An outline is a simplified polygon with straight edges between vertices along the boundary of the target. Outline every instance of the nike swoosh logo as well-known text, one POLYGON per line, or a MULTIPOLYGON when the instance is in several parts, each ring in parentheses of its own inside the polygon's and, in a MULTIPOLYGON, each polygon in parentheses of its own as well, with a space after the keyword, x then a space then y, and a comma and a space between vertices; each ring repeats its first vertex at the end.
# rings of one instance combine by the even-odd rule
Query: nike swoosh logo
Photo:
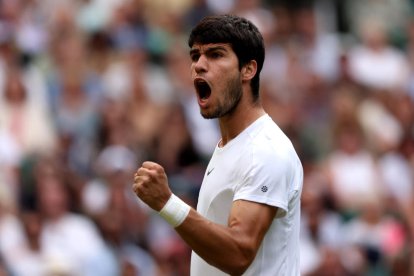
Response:
POLYGON ((207 176, 211 174, 210 173, 216 168, 212 168, 211 170, 207 171, 207 176))

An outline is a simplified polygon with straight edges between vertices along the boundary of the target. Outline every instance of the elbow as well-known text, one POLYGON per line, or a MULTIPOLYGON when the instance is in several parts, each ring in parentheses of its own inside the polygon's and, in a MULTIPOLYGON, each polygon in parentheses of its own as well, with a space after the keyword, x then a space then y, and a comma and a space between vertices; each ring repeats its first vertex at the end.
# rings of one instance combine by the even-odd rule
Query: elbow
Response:
POLYGON ((250 265, 250 263, 246 265, 246 264, 241 263, 237 265, 236 265, 227 271, 224 271, 230 275, 234 276, 239 275, 243 275, 250 265))
POLYGON ((234 262, 233 261, 231 265, 226 272, 231 275, 242 275, 249 268, 253 261, 255 257, 256 253, 256 251, 252 249, 247 249, 247 248, 240 251, 240 255, 236 258, 233 258, 234 262))

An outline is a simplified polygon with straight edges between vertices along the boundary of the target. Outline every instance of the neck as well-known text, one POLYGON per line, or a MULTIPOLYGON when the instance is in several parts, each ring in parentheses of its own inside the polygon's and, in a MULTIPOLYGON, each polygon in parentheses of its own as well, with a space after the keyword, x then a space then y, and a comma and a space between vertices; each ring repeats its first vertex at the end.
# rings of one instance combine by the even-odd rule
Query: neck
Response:
POLYGON ((226 145, 229 141, 233 139, 256 120, 265 114, 265 112, 263 108, 259 102, 248 105, 239 104, 236 108, 232 113, 225 116, 219 118, 219 124, 222 138, 219 145, 221 147, 226 145))

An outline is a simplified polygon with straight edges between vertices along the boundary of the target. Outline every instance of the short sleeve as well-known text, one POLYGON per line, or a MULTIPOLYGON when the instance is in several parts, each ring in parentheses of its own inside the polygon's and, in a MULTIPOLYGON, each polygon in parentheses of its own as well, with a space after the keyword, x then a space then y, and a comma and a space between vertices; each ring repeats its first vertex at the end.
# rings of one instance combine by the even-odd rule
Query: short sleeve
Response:
POLYGON ((246 158, 245 162, 241 162, 240 171, 240 182, 235 191, 234 200, 246 200, 261 203, 279 208, 276 217, 284 217, 288 211, 289 193, 289 188, 292 177, 292 168, 290 159, 283 155, 276 153, 273 151, 266 151, 262 150, 261 152, 253 152, 251 158, 246 158))

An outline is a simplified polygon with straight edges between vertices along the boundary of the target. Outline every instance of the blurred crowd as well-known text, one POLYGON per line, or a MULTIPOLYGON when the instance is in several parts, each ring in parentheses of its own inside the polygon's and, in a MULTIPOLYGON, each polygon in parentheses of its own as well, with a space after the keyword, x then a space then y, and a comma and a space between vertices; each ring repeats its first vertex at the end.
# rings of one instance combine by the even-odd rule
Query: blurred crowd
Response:
POLYGON ((201 119, 190 75, 187 39, 192 27, 207 14, 236 13, 253 21, 263 33, 266 45, 266 59, 261 78, 261 98, 266 110, 292 140, 301 158, 305 173, 302 200, 301 267, 303 276, 344 275, 397 276, 414 275, 414 150, 414 1, 406 0, 262 0, 0 0, 0 275, 107 275, 184 276, 189 274, 190 250, 167 223, 135 197, 131 189, 134 172, 143 161, 152 160, 164 166, 173 192, 195 207, 199 189, 207 163, 220 136, 217 121, 201 119))

